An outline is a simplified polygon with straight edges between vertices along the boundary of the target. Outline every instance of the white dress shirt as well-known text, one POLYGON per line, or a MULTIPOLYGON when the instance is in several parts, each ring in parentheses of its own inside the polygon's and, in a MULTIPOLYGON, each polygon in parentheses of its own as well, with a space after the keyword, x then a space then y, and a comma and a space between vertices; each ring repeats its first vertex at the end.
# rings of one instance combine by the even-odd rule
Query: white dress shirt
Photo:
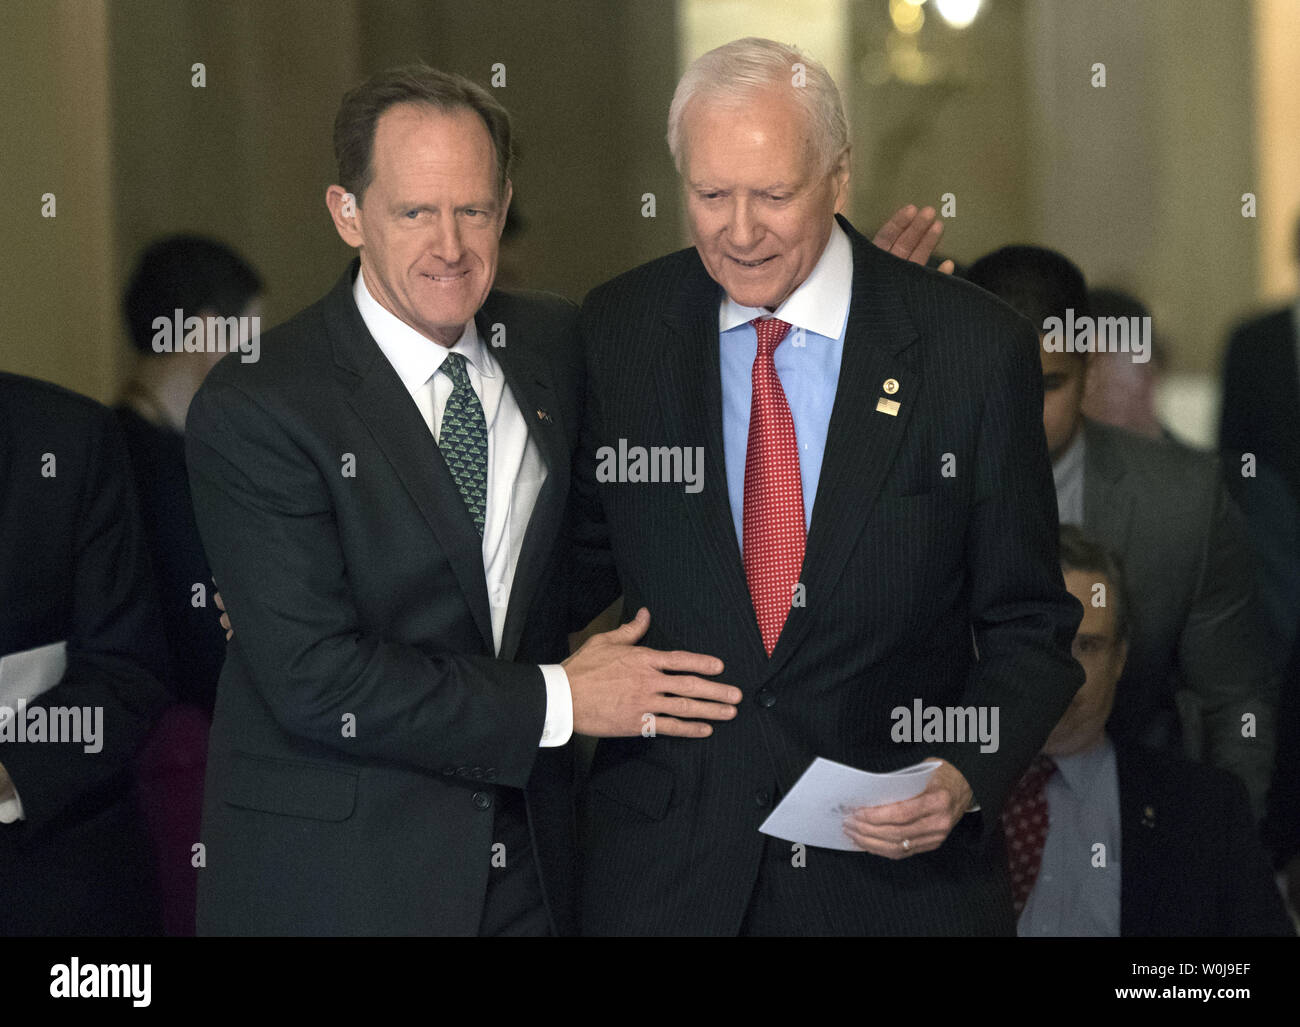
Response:
MULTIPOLYGON (((404 384, 435 439, 439 439, 443 414, 453 386, 447 374, 438 372, 450 351, 464 356, 468 378, 482 406, 488 438, 487 496, 482 551, 495 651, 499 654, 513 579, 529 522, 547 470, 501 369, 470 319, 451 350, 430 340, 387 310, 370 293, 360 271, 352 289, 360 314, 375 341, 404 384)), ((539 745, 548 747, 564 745, 572 735, 572 697, 567 675, 560 665, 540 665, 547 691, 546 717, 539 745)))

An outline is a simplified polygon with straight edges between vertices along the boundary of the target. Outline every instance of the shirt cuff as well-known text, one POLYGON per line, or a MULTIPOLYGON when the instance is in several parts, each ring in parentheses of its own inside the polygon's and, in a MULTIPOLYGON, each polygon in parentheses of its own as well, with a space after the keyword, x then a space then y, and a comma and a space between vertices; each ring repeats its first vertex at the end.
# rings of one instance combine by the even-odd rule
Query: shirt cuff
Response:
POLYGON ((0 800, 0 824, 6 824, 25 819, 22 803, 15 787, 11 786, 8 796, 0 800))
POLYGON ((539 665, 544 678, 547 694, 546 714, 539 747, 557 747, 566 744, 571 738, 573 731, 573 715, 571 690, 567 674, 561 665, 539 665))

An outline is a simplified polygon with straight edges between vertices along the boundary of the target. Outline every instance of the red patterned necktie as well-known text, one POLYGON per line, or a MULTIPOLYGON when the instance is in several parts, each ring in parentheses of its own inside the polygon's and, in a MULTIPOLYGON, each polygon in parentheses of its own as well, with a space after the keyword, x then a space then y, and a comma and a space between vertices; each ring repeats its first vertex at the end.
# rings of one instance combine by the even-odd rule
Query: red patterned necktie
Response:
POLYGON ((744 480, 742 543, 744 568, 764 646, 770 657, 788 615, 804 558, 806 530, 797 442, 791 413, 774 364, 773 354, 791 326, 775 318, 762 318, 753 320, 759 342, 752 372, 752 397, 744 480))
POLYGON ((1055 761, 1041 753, 1036 756, 1010 795, 1003 813, 1003 827, 1005 832, 1015 912, 1018 918, 1023 910, 1038 875, 1049 826, 1048 806, 1046 798, 1046 783, 1056 769, 1055 761))

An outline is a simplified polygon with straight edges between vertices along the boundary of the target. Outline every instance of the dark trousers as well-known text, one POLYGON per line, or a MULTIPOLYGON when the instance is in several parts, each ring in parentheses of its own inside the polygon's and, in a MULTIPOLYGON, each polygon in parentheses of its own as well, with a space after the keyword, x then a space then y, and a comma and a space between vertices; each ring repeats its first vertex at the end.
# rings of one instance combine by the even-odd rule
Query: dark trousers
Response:
POLYGON ((552 934, 532 845, 522 790, 502 787, 497 789, 493 842, 493 858, 479 931, 481 937, 538 937, 552 934), (497 866, 500 860, 496 853, 504 854, 505 866, 497 866), (505 850, 496 848, 498 842, 505 850))

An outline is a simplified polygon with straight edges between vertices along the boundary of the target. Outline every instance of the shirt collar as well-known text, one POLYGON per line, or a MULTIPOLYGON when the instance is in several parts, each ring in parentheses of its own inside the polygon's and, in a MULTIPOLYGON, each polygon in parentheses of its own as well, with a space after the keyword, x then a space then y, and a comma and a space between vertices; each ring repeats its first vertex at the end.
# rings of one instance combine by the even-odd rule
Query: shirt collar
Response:
POLYGON ((1096 795, 1101 775, 1113 760, 1113 744, 1108 735, 1104 734, 1099 743, 1086 750, 1066 756, 1056 756, 1052 758, 1065 784, 1074 794, 1083 798, 1096 795))
POLYGON ((1081 422, 1074 439, 1052 466, 1055 487, 1058 491, 1067 484, 1081 479, 1083 475, 1086 449, 1084 428, 1081 422))
POLYGON ((853 271, 852 245, 842 228, 835 222, 823 252, 812 272, 774 312, 739 305, 725 295, 719 313, 719 331, 725 332, 758 318, 772 316, 804 330, 830 339, 838 339, 843 329, 851 298, 853 271))
POLYGON ((495 373, 495 364, 487 358, 474 319, 469 320, 456 343, 449 349, 429 339, 382 306, 373 296, 365 283, 364 270, 359 270, 353 289, 353 295, 365 325, 411 394, 421 387, 441 368, 449 352, 460 353, 482 377, 492 378, 495 373))

